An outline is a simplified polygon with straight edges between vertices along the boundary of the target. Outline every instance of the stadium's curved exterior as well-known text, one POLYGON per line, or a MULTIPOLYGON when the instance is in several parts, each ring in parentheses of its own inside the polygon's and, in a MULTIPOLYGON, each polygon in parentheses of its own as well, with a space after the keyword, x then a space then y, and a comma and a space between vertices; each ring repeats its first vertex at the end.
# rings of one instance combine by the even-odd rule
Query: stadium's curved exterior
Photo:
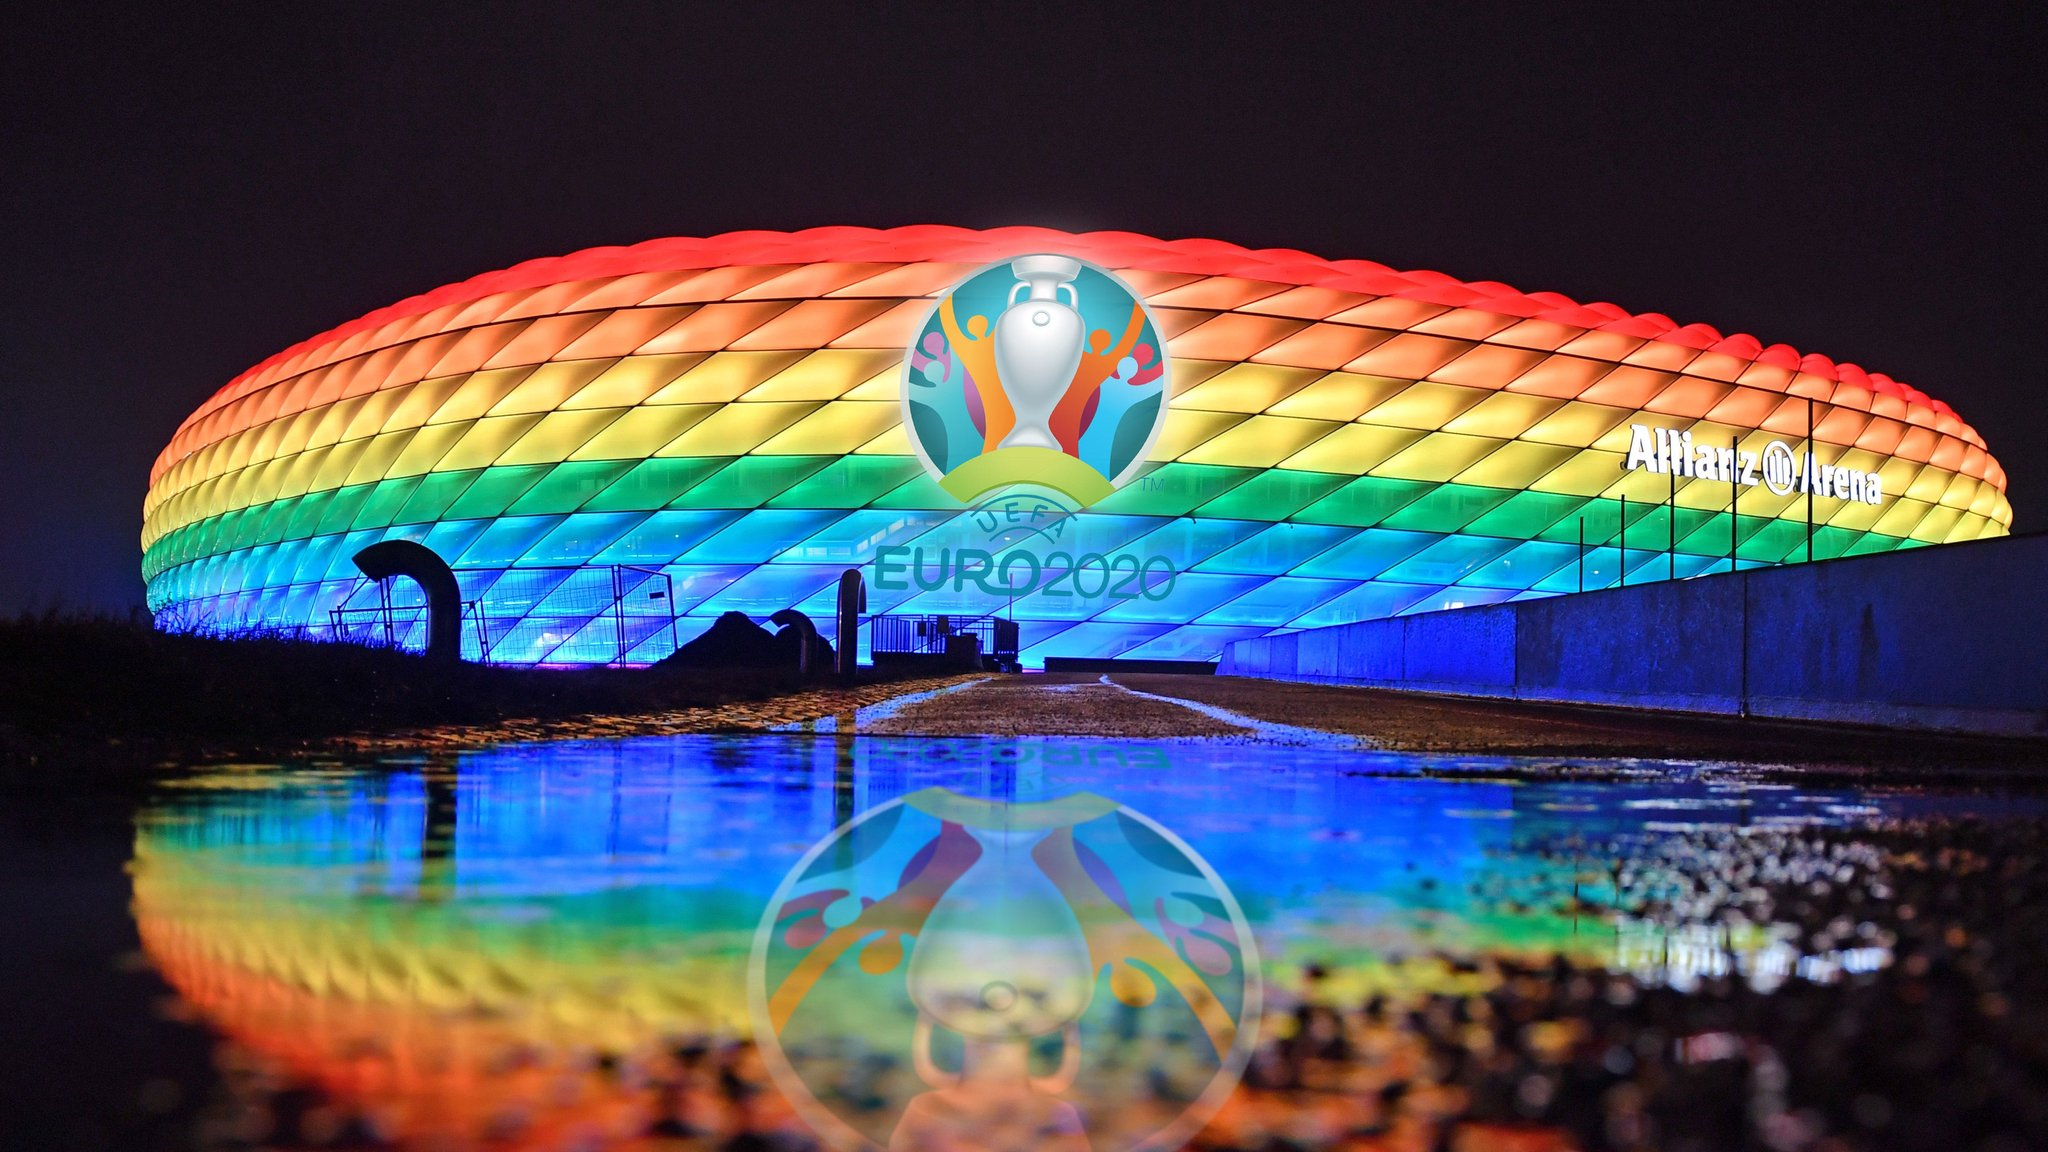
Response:
POLYGON ((1936 399, 1856 366, 1600 304, 1287 251, 1109 233, 915 227, 742 233, 596 250, 518 265, 396 304, 285 351, 232 381, 186 420, 155 464, 144 508, 144 568, 151 608, 166 627, 359 632, 364 618, 416 628, 352 567, 354 553, 384 539, 419 540, 452 564, 463 587, 469 653, 511 663, 649 662, 735 608, 758 617, 797 606, 829 630, 834 586, 844 568, 863 568, 873 613, 1014 616, 1028 665, 1054 655, 1211 658, 1236 637, 1413 612, 1729 569, 1840 556, 2004 534, 2011 523, 2003 473, 1976 432, 1936 399))

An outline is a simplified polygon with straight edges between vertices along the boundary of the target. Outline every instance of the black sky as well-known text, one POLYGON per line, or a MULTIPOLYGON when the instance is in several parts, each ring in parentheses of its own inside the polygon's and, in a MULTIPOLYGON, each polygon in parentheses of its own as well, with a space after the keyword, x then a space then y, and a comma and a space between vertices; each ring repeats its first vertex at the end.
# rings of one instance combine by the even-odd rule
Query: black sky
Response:
POLYGON ((183 416, 232 375, 290 343, 415 292, 532 257, 662 236, 835 224, 1024 224, 1200 236, 1427 268, 1712 324, 1889 373, 1952 403, 2009 469, 2021 529, 2048 493, 2048 410, 2037 397, 2044 311, 2044 22, 2032 6, 1960 4, 1873 16, 1876 6, 1386 5, 1362 2, 1256 22, 1209 7, 617 5, 267 6, 131 14, 46 5, 0 30, 0 188, 4 188, 6 305, 0 325, 0 612, 58 606, 121 611, 140 600, 138 518, 150 461, 183 416))

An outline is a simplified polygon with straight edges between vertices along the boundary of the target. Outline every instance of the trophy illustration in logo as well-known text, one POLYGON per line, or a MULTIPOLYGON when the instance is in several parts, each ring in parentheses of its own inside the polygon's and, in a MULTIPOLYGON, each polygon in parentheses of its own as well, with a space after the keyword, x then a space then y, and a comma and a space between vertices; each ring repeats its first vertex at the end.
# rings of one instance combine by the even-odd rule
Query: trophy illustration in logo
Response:
POLYGON ((777 1086, 818 1133, 838 1148, 1171 1149, 1194 1134, 1233 1089, 1253 1047, 1262 994, 1256 949, 1242 912, 1218 876, 1192 849, 1149 819, 1098 794, 1078 793, 1036 804, 981 800, 933 787, 874 808, 815 846, 792 871, 762 916, 749 969, 749 1004, 758 1042, 777 1086))
POLYGON ((1051 488, 1083 506, 1105 497, 1137 473, 1164 423, 1168 385, 1163 341, 1141 299, 1112 273, 1081 260, 1057 254, 1032 254, 982 268, 941 298, 905 357, 904 421, 916 454, 947 491, 967 504, 1008 485, 1027 483, 1051 488))
POLYGON ((1083 321, 1074 303, 1079 299, 1072 283, 1080 270, 1079 261, 1057 256, 1022 257, 1011 264, 1018 283, 1011 289, 1009 305, 996 323, 993 339, 997 373, 1014 411, 1015 424, 999 448, 1026 446, 1058 450, 1060 446, 1049 427, 1056 406, 1071 383, 1082 359, 1083 321), (1058 300, 1061 289, 1070 297, 1066 304, 1058 300), (1029 289, 1029 296, 1019 301, 1018 293, 1029 289))

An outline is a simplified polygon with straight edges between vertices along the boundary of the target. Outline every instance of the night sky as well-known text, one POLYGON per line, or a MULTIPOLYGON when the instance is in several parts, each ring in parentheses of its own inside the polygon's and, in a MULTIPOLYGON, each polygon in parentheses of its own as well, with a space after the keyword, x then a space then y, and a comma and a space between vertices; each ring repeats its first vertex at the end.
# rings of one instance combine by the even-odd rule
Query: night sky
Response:
POLYGON ((0 318, 0 610, 124 610, 141 602, 139 512, 151 460, 185 414, 236 373, 289 344, 410 294, 532 257, 666 236, 835 224, 1024 224, 1204 237, 1431 269, 1701 322, 1886 372, 1951 403, 2008 468, 2021 531, 2048 497, 2048 411, 2040 401, 2047 150, 2040 7, 1959 3, 1876 20, 1860 7, 1737 7, 1354 5, 1263 23, 1230 22, 1190 4, 1138 8, 847 6, 245 6, 199 20, 183 5, 146 18, 42 4, 0 31, 0 162, 7 286, 0 318))

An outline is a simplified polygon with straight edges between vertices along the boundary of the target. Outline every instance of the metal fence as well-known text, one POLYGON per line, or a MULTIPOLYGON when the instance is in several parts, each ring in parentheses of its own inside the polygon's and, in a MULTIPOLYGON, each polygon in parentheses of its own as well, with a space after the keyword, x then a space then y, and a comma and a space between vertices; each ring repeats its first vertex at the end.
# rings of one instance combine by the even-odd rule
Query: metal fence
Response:
MULTIPOLYGON (((661 569, 624 565, 558 566, 453 570, 463 591, 463 656, 470 661, 512 665, 652 663, 675 650, 677 639, 672 580, 661 569)), ((423 648, 426 632, 425 605, 418 587, 410 582, 364 580, 330 614, 331 634, 337 639, 403 649, 423 648)))
MULTIPOLYGON (((330 627, 327 638, 366 646, 393 649, 415 649, 423 647, 426 634, 426 609, 423 604, 399 606, 389 603, 386 591, 387 602, 375 606, 338 607, 329 611, 330 627)), ((476 601, 462 601, 462 627, 463 657, 478 661, 487 647, 480 606, 476 601)))
POLYGON ((961 617, 946 615, 876 615, 869 618, 871 652, 878 658, 889 655, 937 655, 954 650, 955 641, 973 636, 981 653, 1007 663, 1015 663, 1018 651, 1018 627, 1015 621, 995 616, 961 617))

